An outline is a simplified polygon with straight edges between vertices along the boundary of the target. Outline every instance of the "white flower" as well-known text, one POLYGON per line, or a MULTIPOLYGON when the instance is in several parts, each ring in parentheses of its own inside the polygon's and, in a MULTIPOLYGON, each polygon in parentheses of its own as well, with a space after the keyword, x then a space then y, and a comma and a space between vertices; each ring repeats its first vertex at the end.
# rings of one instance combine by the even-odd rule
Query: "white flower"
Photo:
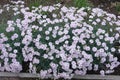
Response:
POLYGON ((101 63, 104 63, 106 60, 106 58, 101 58, 101 63))
MULTIPOLYGON (((47 15, 44 15, 41 17, 46 18, 47 18, 47 15)), ((46 21, 45 20, 45 22, 46 22, 46 21)))
POLYGON ((115 52, 116 49, 112 47, 111 50, 113 52, 115 52))
POLYGON ((105 37, 102 35, 100 35, 99 38, 102 39, 105 37))
POLYGON ((95 64, 94 66, 94 70, 97 71, 98 69, 98 65, 95 64))
POLYGON ((52 56, 50 56, 49 59, 52 60, 55 58, 52 56))
POLYGON ((30 70, 32 70, 33 66, 33 64, 31 62, 29 65, 30 70))
POLYGON ((110 64, 106 64, 106 67, 109 68, 110 66, 110 64))
POLYGON ((49 40, 51 38, 48 36, 44 39, 49 40))
POLYGON ((48 35, 51 33, 49 31, 45 31, 45 34, 48 35))
POLYGON ((91 50, 90 49, 90 48, 91 47, 87 46, 82 47, 87 51, 91 50))
POLYGON ((15 50, 12 51, 15 53, 17 53, 19 51, 15 49, 15 50))
POLYGON ((58 46, 59 42, 60 41, 55 41, 55 45, 56 43, 58 46))
POLYGON ((21 11, 23 14, 26 12, 24 8, 22 8, 21 11))
POLYGON ((15 46, 20 46, 20 43, 19 42, 15 42, 14 45, 15 46))
POLYGON ((12 70, 11 70, 9 65, 7 63, 4 67, 6 71, 14 71, 12 70))
POLYGON ((117 39, 120 37, 119 33, 116 33, 115 36, 116 40, 117 39))
POLYGON ((52 27, 50 27, 49 26, 48 31, 52 31, 52 27))
POLYGON ((81 69, 83 65, 85 62, 84 58, 83 60, 82 58, 81 60, 77 61, 78 68, 81 69))
POLYGON ((33 60, 33 55, 34 54, 30 53, 27 55, 28 60, 31 61, 33 60))
POLYGON ((118 49, 119 54, 120 53, 120 49, 118 49))
POLYGON ((96 46, 95 48, 94 46, 92 49, 93 52, 96 52, 97 50, 96 46))
POLYGON ((15 62, 17 62, 16 58, 13 58, 12 60, 13 64, 15 62))
POLYGON ((106 47, 103 49, 107 50, 110 48, 106 47))
POLYGON ((111 21, 111 18, 109 17, 106 18, 107 21, 111 21))
POLYGON ((22 67, 19 62, 13 62, 15 63, 11 63, 10 66, 12 72, 20 72, 22 69, 22 67))
POLYGON ((68 34, 68 30, 65 29, 64 32, 66 34, 68 34))
POLYGON ((55 63, 51 62, 50 65, 52 68, 52 69, 56 69, 57 67, 57 65, 55 63))
POLYGON ((95 21, 91 23, 94 25, 98 25, 97 24, 95 21))
POLYGON ((24 36, 25 34, 25 32, 23 30, 21 33, 21 36, 24 36))
POLYGON ((2 73, 5 69, 5 68, 0 66, 0 71, 2 71, 2 73))
POLYGON ((93 18, 92 14, 91 16, 90 14, 89 18, 93 18))
POLYGON ((33 60, 33 64, 39 64, 40 63, 39 59, 35 58, 33 60))
POLYGON ((53 13, 52 15, 54 19, 55 17, 56 19, 57 15, 53 13))
POLYGON ((96 22, 100 23, 98 22, 102 21, 98 18, 96 20, 96 22))
POLYGON ((95 38, 95 34, 92 34, 91 37, 94 38, 95 38))
POLYGON ((49 55, 45 54, 42 56, 46 59, 49 57, 47 56, 49 55))
POLYGON ((102 49, 101 47, 99 50, 100 53, 103 53, 104 51, 103 47, 102 49))
POLYGON ((39 27, 39 31, 42 31, 43 28, 41 27, 39 27))
POLYGON ((74 76, 72 75, 71 75, 68 73, 63 72, 59 74, 60 79, 61 78, 70 79, 74 76))
POLYGON ((15 28, 13 27, 7 27, 6 30, 6 32, 11 32, 15 30, 15 28))
POLYGON ((102 16, 102 13, 98 13, 97 15, 98 17, 102 16))
POLYGON ((4 9, 0 9, 0 14, 2 14, 3 10, 4 9))
POLYGON ((72 61, 74 59, 71 57, 72 56, 68 57, 68 61, 72 61))
POLYGON ((92 70, 92 65, 91 64, 88 66, 88 70, 92 70))
POLYGON ((10 9, 10 7, 6 7, 6 10, 9 11, 10 9))
POLYGON ((14 7, 13 10, 16 11, 19 9, 16 7, 14 7))
POLYGON ((62 69, 67 70, 65 71, 69 70, 70 66, 71 65, 67 62, 61 62, 62 69))
POLYGON ((100 46, 101 44, 101 42, 97 42, 97 45, 100 46))
MULTIPOLYGON (((107 46, 105 42, 103 42, 102 45, 104 48, 107 46)), ((105 48, 105 50, 106 50, 106 49, 105 48)))
POLYGON ((10 53, 9 56, 11 58, 16 58, 17 55, 16 54, 10 53))
POLYGON ((106 22, 102 22, 101 25, 106 25, 106 22))
POLYGON ((72 61, 71 64, 72 64, 72 68, 75 69, 77 68, 77 65, 75 61, 72 61))
POLYGON ((116 58, 115 56, 114 61, 117 62, 118 60, 117 56, 116 58))
POLYGON ((46 72, 51 73, 52 71, 52 69, 48 69, 48 71, 46 72))
POLYGON ((63 11, 65 14, 68 10, 68 8, 64 6, 61 8, 62 13, 63 11))
POLYGON ((8 47, 8 51, 12 51, 12 47, 8 47))
POLYGON ((94 41, 91 39, 88 41, 92 44, 94 41))
POLYGON ((42 10, 46 12, 47 10, 48 12, 49 7, 47 6, 43 7, 42 6, 42 10))
POLYGON ((47 75, 47 70, 41 70, 40 73, 41 78, 45 78, 47 75))
POLYGON ((108 23, 112 26, 113 26, 113 23, 111 22, 108 23))
POLYGON ((111 54, 107 55, 109 56, 109 60, 110 62, 114 60, 113 55, 111 54))
POLYGON ((13 40, 16 40, 14 39, 18 38, 18 34, 17 33, 13 34, 14 35, 10 38, 13 40))
POLYGON ((105 71, 103 70, 101 70, 100 73, 102 76, 105 76, 105 71))
POLYGON ((56 9, 52 6, 49 6, 49 7, 48 11, 51 12, 56 9))

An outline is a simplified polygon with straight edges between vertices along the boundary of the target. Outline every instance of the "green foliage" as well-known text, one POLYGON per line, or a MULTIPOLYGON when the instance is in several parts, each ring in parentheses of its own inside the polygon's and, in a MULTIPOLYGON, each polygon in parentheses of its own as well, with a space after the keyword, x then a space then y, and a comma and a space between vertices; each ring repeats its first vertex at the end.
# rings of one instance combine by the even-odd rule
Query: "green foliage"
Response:
POLYGON ((74 0, 74 3, 75 7, 81 8, 82 7, 87 7, 91 5, 89 3, 88 0, 74 0))
POLYGON ((28 6, 31 8, 32 6, 37 7, 40 5, 51 5, 56 4, 61 2, 61 0, 31 0, 29 1, 31 2, 27 1, 28 6))
POLYGON ((120 13, 120 3, 117 3, 115 7, 118 13, 119 11, 120 13))
POLYGON ((42 1, 43 0, 30 0, 29 7, 32 8, 32 6, 37 7, 39 6, 42 1))
MULTIPOLYGON (((48 5, 46 6, 56 4, 58 3, 60 3, 65 0, 30 0, 30 2, 27 1, 28 6, 31 8, 33 7, 31 6, 38 7, 40 5, 46 5, 44 6, 48 5)), ((79 8, 84 7, 91 7, 93 5, 87 0, 73 0, 72 2, 71 0, 69 4, 65 3, 64 4, 64 5, 69 6, 74 6, 79 8)))

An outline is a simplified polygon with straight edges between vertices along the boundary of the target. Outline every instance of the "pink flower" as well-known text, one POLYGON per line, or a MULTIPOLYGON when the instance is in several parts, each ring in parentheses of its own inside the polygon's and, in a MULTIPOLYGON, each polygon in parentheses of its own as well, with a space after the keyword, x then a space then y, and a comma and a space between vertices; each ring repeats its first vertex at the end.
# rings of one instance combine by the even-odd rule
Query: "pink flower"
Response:
POLYGON ((36 58, 33 59, 33 64, 39 64, 40 62, 40 60, 36 58))
POLYGON ((101 70, 100 73, 102 76, 105 76, 105 71, 103 70, 101 70))

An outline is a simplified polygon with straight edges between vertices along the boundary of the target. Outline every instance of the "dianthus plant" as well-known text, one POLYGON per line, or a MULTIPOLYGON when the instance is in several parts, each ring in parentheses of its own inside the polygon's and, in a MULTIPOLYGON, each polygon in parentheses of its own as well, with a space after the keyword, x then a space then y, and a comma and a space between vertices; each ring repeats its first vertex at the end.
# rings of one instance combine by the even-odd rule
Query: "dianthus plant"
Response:
POLYGON ((2 31, 0 31, 0 71, 3 71, 18 72, 22 71, 22 66, 23 68, 22 62, 27 62, 29 63, 29 67, 28 71, 31 73, 39 73, 41 78, 47 78, 52 76, 55 78, 61 78, 59 77, 67 78, 71 78, 75 75, 85 75, 89 70, 99 71, 102 75, 114 72, 114 68, 118 66, 119 64, 118 58, 115 55, 116 52, 118 48, 114 47, 114 43, 118 41, 119 43, 120 35, 120 16, 116 16, 113 14, 108 13, 98 8, 80 8, 61 6, 61 4, 57 4, 50 6, 46 6, 32 7, 32 11, 28 7, 24 7, 24 2, 20 1, 16 2, 11 3, 15 5, 5 5, 3 6, 3 10, 1 9, 0 15, 2 15, 6 9, 7 12, 12 11, 14 19, 10 18, 12 19, 7 20, 7 24, 4 27, 2 31))

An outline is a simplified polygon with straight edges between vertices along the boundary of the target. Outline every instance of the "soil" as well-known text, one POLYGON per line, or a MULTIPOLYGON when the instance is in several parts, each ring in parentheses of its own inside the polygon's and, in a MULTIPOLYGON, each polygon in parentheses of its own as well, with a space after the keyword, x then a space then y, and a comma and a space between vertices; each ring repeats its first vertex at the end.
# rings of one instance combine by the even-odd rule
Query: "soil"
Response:
POLYGON ((120 9, 120 0, 89 0, 92 4, 93 2, 94 7, 98 7, 110 13, 112 13, 116 15, 120 15, 120 11, 117 10, 117 5, 120 9))

